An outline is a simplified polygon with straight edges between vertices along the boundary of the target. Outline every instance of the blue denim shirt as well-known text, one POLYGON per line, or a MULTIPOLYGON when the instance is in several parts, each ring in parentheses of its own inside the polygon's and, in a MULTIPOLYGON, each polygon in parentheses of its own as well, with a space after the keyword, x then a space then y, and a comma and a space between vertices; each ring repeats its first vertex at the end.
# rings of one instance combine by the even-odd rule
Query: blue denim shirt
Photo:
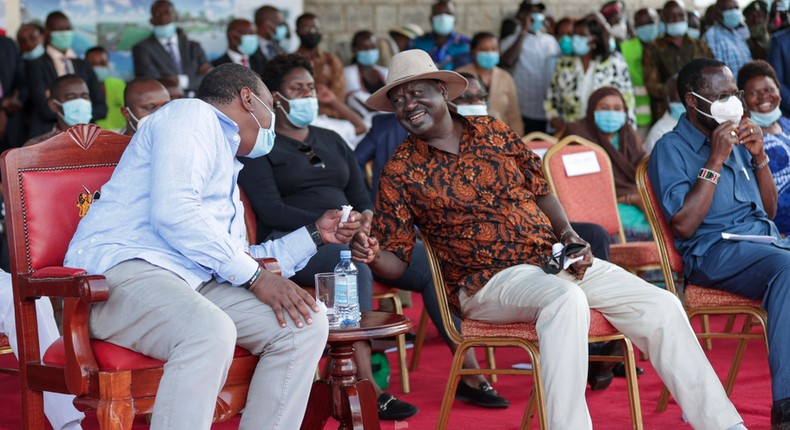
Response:
POLYGON ((90 273, 103 273, 118 263, 132 259, 141 259, 177 274, 194 288, 214 277, 238 285, 250 280, 258 266, 253 257, 273 257, 279 260, 284 276, 289 277, 304 266, 317 249, 304 227, 283 238, 247 248, 243 206, 240 201, 237 177, 243 165, 235 158, 240 142, 237 124, 211 105, 196 99, 174 100, 151 115, 131 140, 111 178, 101 189, 101 197, 92 204, 88 213, 81 221, 71 242, 65 260, 65 266, 84 268, 90 273))
POLYGON ((471 40, 466 36, 460 33, 454 32, 450 34, 448 38, 442 46, 436 46, 433 32, 429 32, 424 35, 417 38, 412 42, 412 48, 424 50, 430 54, 436 65, 439 70, 455 70, 474 61, 471 52, 470 44, 471 40))
MULTIPOLYGON (((721 232, 781 237, 774 223, 768 218, 763 206, 749 152, 744 146, 736 145, 723 166, 708 214, 692 236, 686 239, 676 238, 675 244, 687 265, 696 257, 704 256, 708 250, 722 239, 721 232)), ((674 130, 664 135, 656 144, 649 160, 648 173, 651 184, 658 196, 664 214, 669 221, 681 208, 687 194, 698 181, 697 175, 706 162, 710 153, 710 141, 683 114, 674 130)), ((790 240, 776 241, 777 246, 790 249, 790 240)))

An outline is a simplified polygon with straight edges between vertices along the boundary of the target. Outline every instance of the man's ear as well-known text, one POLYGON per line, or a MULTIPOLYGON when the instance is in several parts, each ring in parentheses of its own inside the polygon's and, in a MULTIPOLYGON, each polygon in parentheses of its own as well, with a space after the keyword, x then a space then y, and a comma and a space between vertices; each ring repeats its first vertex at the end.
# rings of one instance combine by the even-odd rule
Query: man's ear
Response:
POLYGON ((48 106, 51 110, 53 112, 57 114, 59 112, 59 108, 57 104, 55 102, 56 100, 52 98, 48 98, 48 106))
POLYGON ((448 101, 448 92, 447 85, 444 81, 439 81, 438 84, 439 89, 445 101, 448 101))
POLYGON ((683 100, 688 108, 697 107, 697 97, 696 97, 690 92, 688 92, 684 94, 684 98, 683 100))
POLYGON ((244 109, 251 112, 255 110, 254 99, 252 92, 248 87, 243 87, 239 95, 240 102, 244 109))
POLYGON ((129 109, 125 106, 120 108, 120 111, 122 115, 125 119, 127 123, 130 123, 131 122, 131 118, 129 114, 129 109))

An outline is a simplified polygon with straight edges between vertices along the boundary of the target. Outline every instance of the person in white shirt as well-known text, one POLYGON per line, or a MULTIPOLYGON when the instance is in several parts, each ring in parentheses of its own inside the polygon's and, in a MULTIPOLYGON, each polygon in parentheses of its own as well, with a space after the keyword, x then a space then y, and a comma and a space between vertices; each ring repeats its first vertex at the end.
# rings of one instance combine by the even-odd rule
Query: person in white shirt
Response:
POLYGON ((674 129, 681 115, 685 113, 685 107, 681 101, 680 97, 677 90, 677 75, 672 75, 667 83, 668 104, 669 108, 659 120, 651 127, 645 140, 644 146, 645 154, 650 154, 657 141, 666 133, 674 129))
POLYGON ((132 139, 110 180, 101 189, 101 197, 80 222, 66 254, 65 265, 105 275, 109 288, 109 300, 93 307, 90 322, 91 337, 105 340, 167 362, 154 403, 151 427, 159 429, 209 430, 217 396, 226 378, 236 344, 261 357, 250 385, 240 428, 269 429, 299 429, 307 404, 314 372, 325 346, 328 332, 327 316, 310 295, 287 278, 303 267, 322 243, 347 243, 360 225, 360 214, 353 211, 346 223, 340 222, 341 210, 328 210, 315 222, 281 238, 249 247, 237 179, 242 166, 235 156, 259 157, 268 153, 274 145, 275 118, 271 94, 255 72, 238 64, 223 64, 205 76, 195 98, 172 101, 148 117, 132 139), (275 257, 280 263, 283 277, 264 271, 254 258, 275 257))

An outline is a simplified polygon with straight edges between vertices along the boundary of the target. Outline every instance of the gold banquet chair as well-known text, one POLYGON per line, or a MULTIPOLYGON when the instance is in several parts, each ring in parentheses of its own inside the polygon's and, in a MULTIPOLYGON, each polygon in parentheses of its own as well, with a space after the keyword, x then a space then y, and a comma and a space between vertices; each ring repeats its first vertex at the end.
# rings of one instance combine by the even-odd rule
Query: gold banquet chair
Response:
MULTIPOLYGON (((446 430, 457 387, 462 376, 478 374, 491 375, 501 374, 533 376, 533 389, 520 428, 525 429, 530 428, 534 411, 537 411, 540 430, 548 430, 543 383, 540 373, 541 367, 535 323, 496 324, 470 320, 462 320, 460 334, 456 329, 452 321, 441 268, 441 260, 424 235, 423 242, 428 259, 444 324, 451 339, 459 345, 454 355, 436 427, 437 430, 446 430), (472 347, 521 347, 529 354, 533 369, 500 369, 494 368, 462 369, 465 353, 472 347)), ((624 343, 624 356, 590 356, 590 361, 622 361, 626 367, 626 376, 632 422, 632 429, 641 430, 643 426, 632 343, 614 328, 599 311, 591 310, 589 341, 594 342, 618 340, 624 343)))
MULTIPOLYGON (((661 267, 667 290, 675 294, 684 302, 686 311, 690 320, 698 316, 703 319, 703 332, 696 335, 702 340, 719 339, 739 339, 725 384, 725 389, 728 397, 732 392, 748 340, 763 340, 768 350, 767 329, 767 316, 759 300, 752 300, 721 290, 703 287, 686 283, 684 293, 680 293, 676 285, 676 279, 683 286, 683 259, 674 246, 675 236, 660 206, 659 199, 651 185, 647 173, 648 157, 639 164, 636 174, 637 187, 645 204, 646 215, 651 226, 660 259, 661 267), (726 329, 720 332, 712 332, 704 319, 711 315, 746 316, 740 333, 726 329), (762 333, 753 333, 752 329, 756 322, 762 329, 762 333)), ((664 385, 658 402, 657 411, 665 411, 669 398, 669 392, 664 385)))

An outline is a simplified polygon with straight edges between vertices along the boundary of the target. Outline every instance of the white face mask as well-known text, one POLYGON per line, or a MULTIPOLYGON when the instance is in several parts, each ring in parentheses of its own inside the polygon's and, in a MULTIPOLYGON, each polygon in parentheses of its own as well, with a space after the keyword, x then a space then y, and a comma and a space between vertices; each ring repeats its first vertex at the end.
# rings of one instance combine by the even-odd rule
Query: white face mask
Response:
POLYGON ((735 96, 729 96, 725 102, 718 100, 712 102, 709 100, 694 92, 690 92, 695 96, 709 103, 710 103, 710 114, 701 111, 698 107, 694 107, 700 114, 713 119, 720 124, 730 120, 737 125, 743 116, 744 112, 743 105, 739 97, 735 96))
POLYGON ((129 122, 129 126, 131 127, 133 131, 137 131, 141 128, 143 123, 147 120, 150 115, 151 114, 141 117, 142 118, 137 118, 132 111, 127 105, 126 107, 127 111, 130 116, 134 121, 136 123, 129 122))
POLYGON ((270 112, 272 117, 270 125, 268 129, 264 129, 254 114, 251 111, 250 113, 258 124, 259 128, 254 146, 250 153, 245 156, 249 158, 258 158, 267 155, 273 148, 276 135, 275 132, 275 122, 276 116, 274 112, 253 93, 251 92, 252 96, 262 104, 270 112))
POLYGON ((612 36, 618 39, 623 40, 627 39, 627 25, 624 19, 623 19, 611 27, 612 31, 612 36))
POLYGON ((488 116, 487 105, 483 104, 459 104, 456 108, 457 114, 464 116, 488 116))

